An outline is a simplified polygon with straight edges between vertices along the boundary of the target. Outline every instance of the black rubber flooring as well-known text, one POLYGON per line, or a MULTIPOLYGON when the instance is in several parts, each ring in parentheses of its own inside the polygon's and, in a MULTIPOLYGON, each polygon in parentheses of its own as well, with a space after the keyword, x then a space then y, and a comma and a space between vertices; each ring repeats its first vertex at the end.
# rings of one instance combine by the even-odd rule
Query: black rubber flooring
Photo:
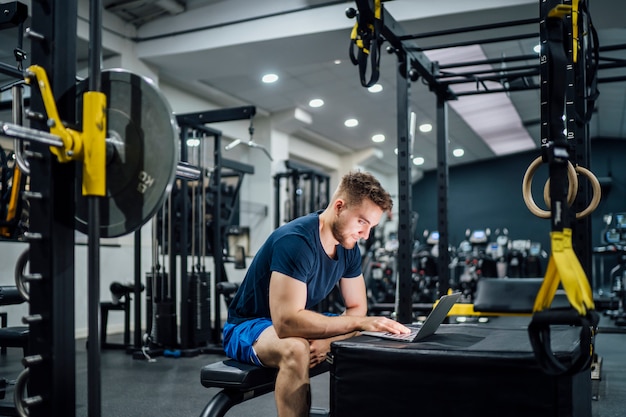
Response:
MULTIPOLYGON (((152 416, 185 417, 199 416, 204 407, 218 390, 204 388, 200 383, 200 370, 202 366, 225 358, 220 354, 202 354, 186 357, 174 358, 155 356, 153 362, 137 359, 121 350, 103 350, 101 360, 102 405, 101 417, 133 417, 152 416)), ((615 327, 610 320, 603 318, 596 340, 596 350, 602 359, 600 379, 592 381, 593 396, 592 407, 592 417, 626 417, 626 329, 615 327)), ((85 340, 76 340, 76 417, 88 417, 87 404, 87 356, 85 340)), ((272 393, 250 400, 233 408, 227 413, 227 417, 276 416, 276 411, 272 393)), ((20 349, 9 349, 8 354, 0 357, 0 377, 14 379, 22 368, 20 349)), ((328 409, 329 399, 329 373, 312 378, 313 406, 328 409)), ((9 405, 13 389, 9 387, 6 398, 0 401, 0 405, 9 405)), ((110 340, 115 342, 117 335, 113 335, 110 340)))

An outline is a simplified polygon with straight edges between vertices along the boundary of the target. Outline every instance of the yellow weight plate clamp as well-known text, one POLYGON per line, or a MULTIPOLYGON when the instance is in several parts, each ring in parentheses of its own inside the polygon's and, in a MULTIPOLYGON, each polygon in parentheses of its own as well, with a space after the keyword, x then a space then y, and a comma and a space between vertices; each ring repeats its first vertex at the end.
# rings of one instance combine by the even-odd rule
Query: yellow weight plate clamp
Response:
POLYGON ((60 118, 45 69, 35 64, 27 68, 25 78, 26 83, 38 87, 41 95, 46 112, 50 134, 23 127, 4 125, 5 134, 50 144, 50 150, 61 163, 73 161, 83 161, 83 176, 82 187, 83 195, 100 196, 106 196, 106 176, 105 172, 106 150, 106 110, 107 102, 106 97, 103 93, 91 91, 85 92, 83 99, 83 131, 79 132, 64 126, 60 118))

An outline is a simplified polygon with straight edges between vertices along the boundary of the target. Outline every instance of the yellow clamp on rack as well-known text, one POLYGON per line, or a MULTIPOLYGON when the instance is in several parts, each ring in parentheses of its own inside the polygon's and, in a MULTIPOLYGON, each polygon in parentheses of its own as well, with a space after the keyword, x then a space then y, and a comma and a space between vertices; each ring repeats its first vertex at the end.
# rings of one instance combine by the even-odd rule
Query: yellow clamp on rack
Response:
POLYGON ((82 195, 106 196, 106 114, 107 100, 106 95, 100 92, 88 91, 83 94, 83 143, 84 147, 83 168, 82 195))
POLYGON ((50 133, 59 137, 63 143, 62 147, 51 146, 50 150, 61 163, 80 160, 83 162, 83 176, 82 189, 83 195, 106 196, 106 97, 103 93, 88 91, 83 96, 83 133, 65 127, 60 119, 48 78, 44 68, 33 64, 27 70, 25 80, 28 85, 34 78, 40 91, 50 127, 50 133))
POLYGON ((535 312, 549 308, 552 302, 559 284, 561 283, 568 299, 573 308, 582 316, 587 315, 588 311, 595 308, 591 289, 585 273, 573 249, 571 238, 572 230, 566 227, 562 232, 556 231, 551 232, 552 253, 548 265, 544 279, 536 298, 533 310, 535 312))

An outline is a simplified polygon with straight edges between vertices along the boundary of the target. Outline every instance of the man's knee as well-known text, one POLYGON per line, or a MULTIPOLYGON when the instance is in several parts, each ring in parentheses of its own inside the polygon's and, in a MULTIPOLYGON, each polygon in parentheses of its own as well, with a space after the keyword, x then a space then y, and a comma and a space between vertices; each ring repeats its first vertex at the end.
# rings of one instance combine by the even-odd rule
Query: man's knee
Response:
POLYGON ((295 337, 282 339, 281 354, 282 358, 281 362, 283 366, 290 366, 298 368, 306 369, 308 370, 310 359, 310 349, 308 341, 306 339, 295 337))

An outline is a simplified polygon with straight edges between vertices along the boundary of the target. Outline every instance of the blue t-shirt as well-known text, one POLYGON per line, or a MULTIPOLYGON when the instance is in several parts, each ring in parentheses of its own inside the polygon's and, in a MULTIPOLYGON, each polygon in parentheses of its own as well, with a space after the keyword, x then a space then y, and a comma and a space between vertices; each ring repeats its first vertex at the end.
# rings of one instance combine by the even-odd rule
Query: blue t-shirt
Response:
POLYGON ((262 246, 252 262, 240 287, 228 310, 228 323, 237 324, 252 318, 265 317, 270 319, 269 296, 270 275, 274 271, 287 275, 307 284, 307 299, 306 308, 310 309, 323 300, 332 290, 341 278, 353 278, 361 275, 361 255, 357 244, 353 249, 346 249, 338 244, 336 248, 336 259, 331 259, 323 249, 319 234, 319 211, 296 219, 276 229, 262 246))

